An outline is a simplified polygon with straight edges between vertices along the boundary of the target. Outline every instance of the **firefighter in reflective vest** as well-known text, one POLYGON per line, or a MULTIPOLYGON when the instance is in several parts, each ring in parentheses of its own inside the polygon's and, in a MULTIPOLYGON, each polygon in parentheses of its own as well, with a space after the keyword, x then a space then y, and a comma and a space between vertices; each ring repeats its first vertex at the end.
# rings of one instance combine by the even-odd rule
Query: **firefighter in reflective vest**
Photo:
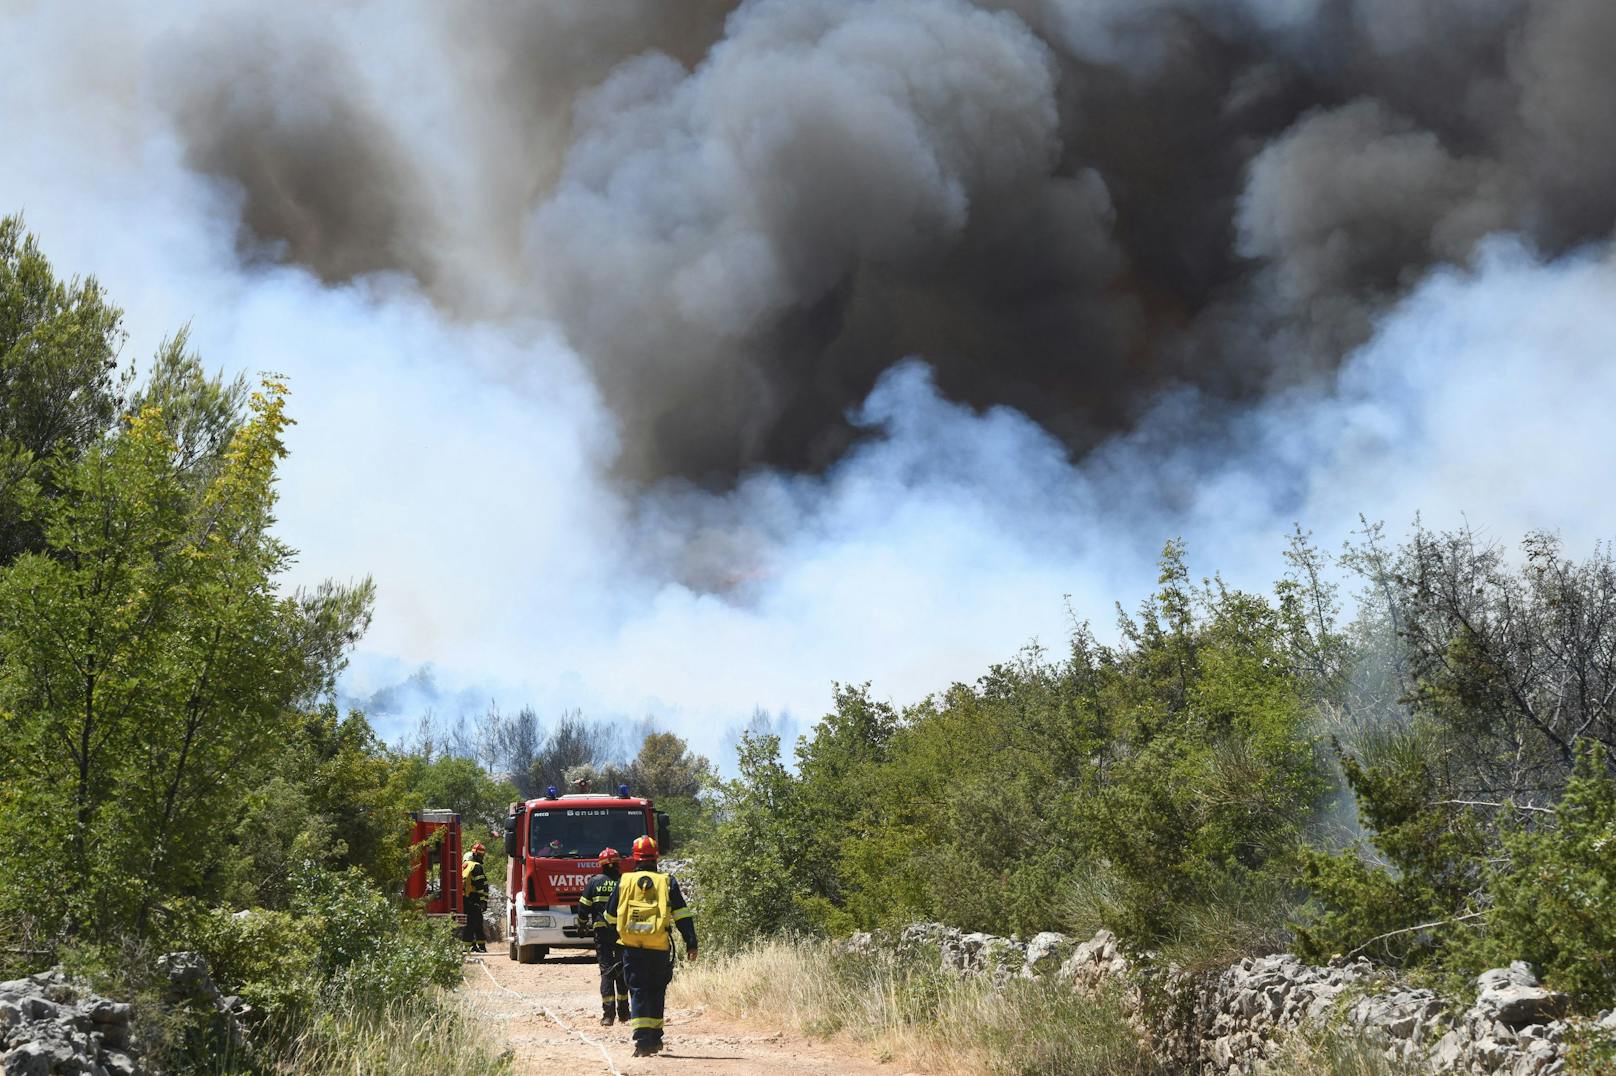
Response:
POLYGON ((655 1054, 662 1049, 665 992, 672 978, 673 930, 677 929, 684 939, 687 958, 694 963, 697 957, 697 940, 693 919, 676 879, 657 870, 658 846, 651 836, 642 836, 633 843, 636 870, 622 875, 607 904, 607 918, 616 926, 631 1006, 630 1023, 637 1057, 655 1054))
POLYGON ((462 938, 470 945, 472 953, 487 953, 484 919, 488 890, 488 881, 483 862, 486 850, 482 842, 477 842, 462 862, 461 875, 464 907, 466 922, 462 938))
POLYGON ((606 917, 609 899, 617 887, 620 874, 620 855, 615 848, 605 848, 599 854, 601 872, 590 879, 580 899, 580 918, 593 929, 600 975, 600 992, 603 1011, 601 1026, 610 1026, 619 1019, 626 1023, 630 1018, 629 997, 623 976, 621 954, 615 927, 606 917))

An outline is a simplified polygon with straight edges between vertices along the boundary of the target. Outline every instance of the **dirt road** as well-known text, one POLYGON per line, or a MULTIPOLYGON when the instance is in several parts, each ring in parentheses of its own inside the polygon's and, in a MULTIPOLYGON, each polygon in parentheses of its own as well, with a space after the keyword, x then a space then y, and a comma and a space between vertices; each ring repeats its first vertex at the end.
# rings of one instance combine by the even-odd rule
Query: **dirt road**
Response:
POLYGON ((627 1027, 600 1028, 597 970, 593 954, 554 957, 532 966, 512 963, 498 951, 465 966, 464 988, 470 1000, 491 1020, 498 1021, 516 1059, 516 1072, 522 1076, 616 1073, 625 1076, 654 1073, 668 1076, 778 1074, 800 1076, 906 1076, 901 1066, 879 1064, 839 1043, 819 1043, 757 1029, 699 1010, 669 1008, 666 1014, 666 1049, 660 1056, 634 1059, 627 1027))

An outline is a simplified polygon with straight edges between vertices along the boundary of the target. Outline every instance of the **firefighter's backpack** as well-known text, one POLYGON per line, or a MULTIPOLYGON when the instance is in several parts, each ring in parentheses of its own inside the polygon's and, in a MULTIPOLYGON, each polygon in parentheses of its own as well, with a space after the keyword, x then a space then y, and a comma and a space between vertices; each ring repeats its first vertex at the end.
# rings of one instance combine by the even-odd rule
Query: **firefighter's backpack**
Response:
POLYGON ((621 879, 618 888, 618 927, 619 943, 626 947, 667 950, 670 945, 672 918, 669 902, 669 876, 659 872, 636 872, 621 879))

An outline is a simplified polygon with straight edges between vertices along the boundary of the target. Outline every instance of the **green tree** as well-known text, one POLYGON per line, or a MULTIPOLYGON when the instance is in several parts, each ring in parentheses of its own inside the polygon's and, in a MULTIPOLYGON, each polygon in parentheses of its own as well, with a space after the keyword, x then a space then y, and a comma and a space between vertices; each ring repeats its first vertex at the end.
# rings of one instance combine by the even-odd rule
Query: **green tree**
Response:
POLYGON ((853 924, 835 913, 848 901, 849 860, 856 838, 868 832, 875 773, 889 758, 888 748, 899 723, 897 712, 887 703, 871 698, 868 684, 855 686, 835 684, 833 688, 834 707, 797 747, 799 789, 805 836, 797 861, 797 874, 811 901, 816 920, 832 930, 853 924))
POLYGON ((407 863, 406 811, 420 804, 412 789, 416 760, 392 752, 377 738, 362 713, 339 715, 334 705, 325 704, 289 718, 285 741, 255 777, 236 808, 230 840, 212 845, 217 861, 213 868, 224 881, 218 895, 236 906, 258 905, 270 909, 293 908, 295 872, 306 862, 332 869, 358 868, 383 890, 394 891, 400 886, 407 863))
POLYGON ((717 945, 733 945, 760 935, 807 929, 809 924, 794 863, 805 839, 795 781, 780 761, 778 737, 743 734, 739 750, 739 778, 719 786, 719 822, 714 833, 695 850, 695 873, 701 896, 702 928, 717 945))
POLYGON ((1350 849, 1333 855, 1316 852, 1307 857, 1306 877, 1315 895, 1314 914, 1297 929, 1300 952, 1313 960, 1356 951, 1395 965, 1434 964, 1467 978, 1486 967, 1523 959, 1592 1011, 1616 1001, 1616 855, 1616 789, 1602 744, 1585 740, 1563 796, 1553 810, 1511 802, 1441 800, 1442 739, 1428 731, 1392 733, 1369 753, 1372 765, 1348 757, 1347 770, 1383 864, 1350 849))
POLYGON ((713 783, 715 774, 708 759, 690 751, 686 741, 672 732, 651 732, 645 737, 629 771, 633 788, 641 794, 663 800, 678 798, 693 799, 713 783))
POLYGON ((1480 917, 1485 897, 1483 856, 1492 840, 1475 811, 1461 804, 1441 802, 1444 760, 1441 736, 1430 728, 1417 725, 1408 729, 1385 729, 1342 762, 1369 834, 1367 843, 1332 852, 1312 850, 1302 858, 1303 878, 1313 896, 1308 915, 1296 930, 1298 951, 1306 958, 1324 961, 1340 955, 1364 953, 1377 960, 1402 965, 1425 963, 1437 957, 1466 922, 1480 917))
POLYGON ((37 486, 23 499, 25 517, 39 525, 45 550, 20 556, 0 578, 0 711, 6 724, 5 799, 0 802, 0 830, 13 847, 30 847, 26 870, 0 896, 13 910, 21 901, 77 930, 107 930, 144 922, 151 908, 168 894, 206 891, 209 843, 255 773, 286 742, 293 706, 329 682, 346 641, 355 637, 368 613, 370 584, 280 597, 274 587, 291 554, 270 532, 285 416, 283 386, 267 381, 217 455, 204 466, 189 458, 160 406, 150 403, 118 432, 51 468, 56 495, 45 497, 37 486))
POLYGON ((118 406, 118 386, 114 379, 117 353, 122 340, 121 311, 111 305, 95 279, 59 281, 33 237, 25 232, 20 217, 0 217, 0 564, 6 564, 23 552, 40 548, 43 539, 39 517, 24 511, 24 493, 28 489, 53 483, 49 463, 58 456, 73 458, 100 438, 113 422, 118 406))
MULTIPOLYGON (((1116 909, 1115 929, 1138 940, 1159 941, 1205 929, 1207 922, 1196 909, 1226 907, 1237 892, 1283 896, 1280 880, 1294 873, 1295 855, 1328 784, 1310 732, 1306 693, 1290 659, 1291 639, 1284 616, 1267 599, 1212 583, 1197 589, 1188 584, 1177 549, 1168 548, 1159 593, 1136 624, 1124 626, 1132 647, 1121 655, 1102 700, 1118 710, 1105 780, 1095 782, 1078 808, 1089 853, 1113 872, 1127 897, 1116 909)), ((1280 931, 1281 917, 1212 925, 1216 929, 1280 931)), ((1237 946, 1257 940, 1247 936, 1228 939, 1237 946)))
POLYGON ((1361 950, 1392 964, 1432 963, 1472 972, 1478 961, 1535 952, 1585 996, 1597 996, 1603 971, 1588 959, 1600 936, 1578 924, 1589 914, 1610 917, 1616 896, 1600 883, 1597 798, 1601 785, 1590 770, 1605 767, 1604 781, 1616 775, 1616 566, 1603 546, 1581 563, 1564 556, 1557 538, 1528 534, 1518 566, 1467 530, 1434 533, 1417 526, 1406 544, 1388 550, 1376 526, 1343 559, 1365 579, 1364 620, 1380 630, 1367 649, 1379 679, 1362 728, 1339 749, 1369 839, 1335 853, 1316 851, 1305 857, 1304 877, 1314 898, 1297 932, 1302 953, 1318 957, 1361 950), (1553 940, 1528 940, 1531 909, 1557 908, 1574 917, 1553 940), (1574 788, 1578 794, 1560 825, 1549 821, 1574 788), (1565 885, 1584 886, 1573 900, 1565 885))
POLYGON ((672 732, 647 732, 634 761, 628 767, 627 782, 635 794, 653 798, 658 809, 668 813, 672 839, 676 848, 698 840, 705 834, 710 816, 702 797, 717 784, 717 776, 708 758, 691 752, 686 741, 672 732))
POLYGON ((492 777, 472 759, 454 756, 442 756, 430 759, 412 758, 408 775, 411 797, 415 807, 451 809, 461 814, 467 847, 475 840, 488 841, 492 833, 499 829, 512 801, 519 797, 516 788, 508 782, 492 777))
POLYGON ((1572 777, 1550 823, 1545 824, 1540 812, 1525 812, 1530 821, 1515 819, 1505 840, 1505 857, 1494 867, 1489 889, 1491 902, 1471 966, 1492 966, 1523 958, 1590 1012, 1616 1005, 1616 784, 1603 744, 1584 742, 1572 777))

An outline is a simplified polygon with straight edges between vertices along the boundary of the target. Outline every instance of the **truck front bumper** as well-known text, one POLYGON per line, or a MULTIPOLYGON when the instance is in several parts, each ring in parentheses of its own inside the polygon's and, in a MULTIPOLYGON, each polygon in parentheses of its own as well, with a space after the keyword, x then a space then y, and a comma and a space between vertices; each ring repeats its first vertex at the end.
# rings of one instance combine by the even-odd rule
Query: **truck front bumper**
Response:
POLYGON ((570 908, 519 907, 516 916, 516 943, 521 946, 540 945, 552 948, 594 948, 593 933, 582 930, 570 908))

